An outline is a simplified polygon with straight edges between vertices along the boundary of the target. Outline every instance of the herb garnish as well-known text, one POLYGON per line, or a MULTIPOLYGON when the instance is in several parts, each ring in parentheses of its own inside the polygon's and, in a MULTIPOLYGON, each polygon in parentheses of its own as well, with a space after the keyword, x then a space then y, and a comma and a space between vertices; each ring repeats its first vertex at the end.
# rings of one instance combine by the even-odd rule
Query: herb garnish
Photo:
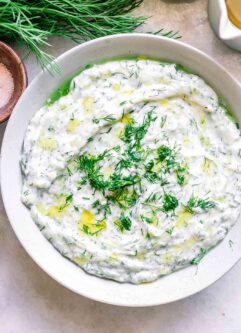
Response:
POLYGON ((72 172, 70 168, 68 167, 66 168, 69 176, 72 176, 72 172))
POLYGON ((175 210, 175 207, 176 209, 178 205, 178 201, 176 197, 172 195, 168 194, 165 193, 163 197, 163 200, 162 211, 166 213, 167 212, 172 211, 170 210, 175 210))
POLYGON ((84 223, 81 230, 88 235, 89 235, 93 236, 98 234, 101 231, 106 229, 106 222, 103 220, 99 221, 97 221, 94 225, 90 226, 85 224, 84 223))
POLYGON ((168 173, 175 172, 177 177, 177 183, 182 186, 183 186, 185 182, 185 178, 184 173, 187 171, 185 167, 183 167, 179 161, 178 162, 177 157, 178 153, 175 147, 171 148, 165 145, 161 145, 157 150, 157 152, 158 158, 157 156, 157 161, 161 163, 162 172, 165 174, 168 173))
POLYGON ((153 117, 153 112, 149 111, 151 112, 148 112, 143 121, 142 125, 138 126, 134 126, 133 124, 126 124, 122 138, 122 139, 124 142, 130 144, 131 142, 133 146, 135 146, 140 147, 140 143, 141 141, 144 137, 148 130, 148 129, 152 122, 154 122, 157 118, 158 117, 153 117))
POLYGON ((165 193, 162 197, 161 195, 161 197, 154 193, 142 203, 144 206, 148 206, 152 208, 154 212, 155 211, 161 211, 165 213, 168 213, 169 211, 173 211, 177 208, 179 203, 176 197, 170 194, 165 193), (160 198, 162 198, 162 204, 159 203, 160 198))
POLYGON ((152 222, 154 221, 150 218, 146 216, 142 215, 140 216, 142 220, 143 221, 147 223, 150 224, 154 223, 152 222))
POLYGON ((79 158, 79 169, 85 172, 86 176, 82 180, 83 183, 83 180, 85 185, 87 179, 92 187, 101 191, 105 191, 105 190, 108 186, 108 182, 104 180, 104 176, 99 172, 98 163, 99 161, 103 160, 107 153, 108 152, 104 152, 104 153, 97 156, 85 155, 81 155, 79 158))
POLYGON ((132 176, 122 176, 121 174, 117 173, 113 173, 110 178, 109 180, 109 184, 108 189, 111 191, 115 191, 123 188, 124 187, 130 186, 138 183, 139 181, 140 183, 140 177, 136 174, 135 174, 132 176))
POLYGON ((205 249, 201 248, 199 253, 197 257, 193 259, 190 263, 193 265, 198 265, 203 258, 207 253, 208 251, 205 249))
POLYGON ((61 210, 67 207, 73 200, 73 194, 71 194, 65 197, 65 201, 64 205, 60 207, 61 210))
POLYGON ((118 229, 122 232, 125 230, 131 231, 129 230, 131 230, 132 222, 129 217, 122 215, 121 215, 119 219, 114 222, 114 223, 118 229))
POLYGON ((104 121, 108 123, 108 124, 112 124, 118 119, 114 118, 111 114, 109 115, 107 115, 103 117, 97 118, 93 118, 92 121, 93 123, 98 124, 101 122, 99 121, 104 121))
POLYGON ((171 228, 166 229, 166 233, 170 235, 171 236, 173 232, 174 228, 175 227, 171 227, 171 228))
POLYGON ((146 203, 156 203, 161 199, 162 195, 159 193, 151 193, 148 198, 143 202, 146 203))
POLYGON ((139 197, 139 195, 135 189, 131 191, 131 190, 124 189, 119 189, 112 194, 108 196, 108 199, 119 206, 120 208, 125 209, 133 207, 136 203, 139 197))
POLYGON ((170 148, 165 145, 163 145, 157 149, 158 159, 158 160, 162 162, 168 158, 173 158, 173 152, 170 148))
POLYGON ((204 210, 210 209, 215 207, 216 206, 215 202, 209 200, 197 198, 192 195, 190 199, 189 200, 186 205, 184 205, 185 210, 192 214, 194 214, 194 209, 196 208, 200 208, 204 210))
POLYGON ((100 214, 102 211, 104 216, 106 219, 107 214, 111 214, 111 210, 108 200, 107 202, 103 204, 98 200, 97 200, 92 204, 92 208, 98 209, 97 210, 97 214, 100 214))
POLYGON ((154 166, 155 165, 154 160, 150 160, 145 166, 145 168, 146 172, 145 172, 144 176, 149 182, 154 183, 158 182, 160 180, 160 176, 157 173, 157 172, 152 171, 152 170, 154 166))
POLYGON ((166 115, 162 117, 161 118, 160 127, 163 128, 166 122, 167 116, 166 115))
MULTIPOLYGON (((96 208, 97 214, 103 214, 104 219, 111 211, 111 204, 115 204, 121 208, 122 212, 136 205, 144 190, 143 183, 146 181, 158 184, 163 189, 162 192, 151 193, 148 198, 140 204, 150 207, 152 214, 158 211, 165 213, 174 212, 179 203, 176 197, 166 192, 163 188, 169 182, 163 177, 168 173, 175 172, 177 177, 177 183, 183 185, 185 180, 184 173, 186 170, 178 160, 178 152, 176 147, 172 148, 166 145, 162 145, 155 149, 142 145, 141 142, 147 133, 150 126, 157 119, 153 110, 146 113, 143 120, 140 125, 133 123, 128 123, 124 128, 121 140, 126 144, 122 147, 118 145, 99 155, 85 154, 79 157, 79 170, 83 171, 84 175, 80 181, 80 185, 89 183, 93 189, 101 191, 105 197, 104 202, 97 200, 93 203, 92 208, 96 208), (101 171, 105 163, 105 159, 111 157, 114 152, 118 152, 117 161, 114 165, 114 171, 107 179, 101 171), (154 157, 148 159, 149 154, 154 157)), ((129 217, 122 214, 118 220, 114 222, 120 231, 129 230, 131 223, 130 217, 133 211, 129 211, 129 217)), ((115 119, 110 115, 98 119, 94 118, 94 123, 99 123, 100 120, 104 119, 111 122, 115 119)), ((140 215, 143 222, 150 223, 154 223, 152 218, 145 215, 140 215)), ((167 233, 171 234, 172 229, 167 229, 167 233)))

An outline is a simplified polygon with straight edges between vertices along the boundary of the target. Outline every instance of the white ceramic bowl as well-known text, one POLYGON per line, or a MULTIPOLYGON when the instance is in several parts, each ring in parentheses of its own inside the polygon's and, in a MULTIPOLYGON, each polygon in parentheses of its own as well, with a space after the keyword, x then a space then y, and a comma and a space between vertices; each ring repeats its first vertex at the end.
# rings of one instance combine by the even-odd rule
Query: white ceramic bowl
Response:
POLYGON ((137 34, 128 34, 105 37, 88 42, 76 47, 59 57, 57 61, 62 70, 62 76, 51 76, 46 72, 40 73, 27 89, 16 106, 7 126, 2 147, 2 158, 1 173, 2 193, 7 215, 16 234, 23 246, 36 263, 53 278, 66 287, 79 294, 106 303, 129 306, 147 306, 168 303, 198 292, 208 286, 219 278, 231 268, 241 258, 241 225, 239 220, 223 241, 202 260, 198 268, 191 266, 162 278, 152 283, 139 285, 123 284, 89 275, 70 261, 61 256, 43 236, 31 218, 29 211, 20 201, 21 179, 19 164, 20 153, 25 131, 29 121, 35 112, 39 109, 50 94, 68 77, 81 67, 87 64, 111 57, 127 55, 145 55, 165 59, 182 64, 201 76, 229 103, 236 116, 241 120, 241 86, 224 69, 203 53, 181 42, 151 35, 137 34), (229 245, 230 238, 233 242, 233 249, 229 245))

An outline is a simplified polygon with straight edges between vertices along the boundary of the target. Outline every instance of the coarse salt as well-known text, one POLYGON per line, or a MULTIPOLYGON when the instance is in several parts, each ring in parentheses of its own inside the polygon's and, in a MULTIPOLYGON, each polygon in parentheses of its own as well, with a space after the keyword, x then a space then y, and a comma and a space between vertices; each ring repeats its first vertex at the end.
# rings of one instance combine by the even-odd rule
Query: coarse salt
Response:
POLYGON ((13 78, 10 72, 7 68, 3 63, 0 63, 0 108, 1 108, 6 105, 9 101, 12 95, 14 88, 14 83, 13 78))

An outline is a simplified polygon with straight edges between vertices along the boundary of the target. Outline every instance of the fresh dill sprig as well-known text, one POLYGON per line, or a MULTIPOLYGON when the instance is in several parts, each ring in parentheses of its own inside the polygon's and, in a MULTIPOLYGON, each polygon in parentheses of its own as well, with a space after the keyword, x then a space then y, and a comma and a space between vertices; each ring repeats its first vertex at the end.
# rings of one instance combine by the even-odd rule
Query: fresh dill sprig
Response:
POLYGON ((86 184, 87 180, 88 180, 90 184, 94 189, 102 191, 105 191, 106 188, 108 188, 108 181, 105 180, 103 175, 99 172, 98 162, 102 160, 103 160, 107 153, 108 152, 104 152, 104 153, 97 156, 85 155, 81 155, 79 158, 79 165, 78 163, 79 170, 84 171, 84 172, 86 176, 80 181, 80 185, 82 185, 86 184))
POLYGON ((122 176, 121 174, 113 173, 110 178, 108 189, 111 191, 115 191, 123 189, 125 187, 129 186, 134 185, 140 182, 140 177, 137 175, 136 174, 132 176, 122 176))
POLYGON ((126 162, 124 163, 128 163, 130 167, 132 164, 136 165, 140 162, 146 159, 147 155, 148 155, 148 151, 145 151, 141 146, 141 141, 144 137, 148 131, 149 128, 152 122, 154 122, 157 118, 158 117, 154 116, 152 111, 149 111, 145 116, 141 125, 128 124, 125 126, 123 134, 121 138, 126 145, 127 146, 125 151, 124 158, 126 162))
POLYGON ((109 213, 110 214, 111 214, 111 210, 110 205, 108 201, 106 203, 102 203, 98 200, 95 200, 97 201, 93 202, 92 207, 93 208, 97 210, 97 214, 100 214, 102 211, 105 219, 109 213))
POLYGON ((171 236, 173 232, 174 228, 175 227, 172 227, 165 230, 165 232, 171 236))
POLYGON ((119 219, 115 221, 114 222, 115 225, 119 231, 123 232, 125 230, 130 231, 131 229, 132 223, 131 219, 127 216, 121 215, 119 219))
POLYGON ((85 176, 80 180, 79 185, 85 185, 87 180, 93 189, 102 191, 103 193, 107 190, 113 192, 122 190, 126 187, 132 186, 140 182, 140 177, 136 174, 129 176, 124 176, 119 172, 115 172, 106 180, 103 175, 100 171, 100 167, 99 162, 104 160, 105 157, 109 156, 109 152, 105 150, 105 152, 97 156, 85 154, 79 157, 79 161, 78 168, 85 173, 85 176))
POLYGON ((185 182, 185 174, 187 170, 186 168, 182 166, 180 162, 177 160, 178 154, 178 153, 175 147, 171 148, 165 145, 161 145, 157 150, 157 152, 158 158, 157 156, 157 161, 161 163, 162 172, 165 174, 173 172, 176 172, 177 182, 180 186, 183 186, 185 182))
POLYGON ((122 159, 116 164, 115 169, 116 171, 120 171, 124 169, 127 169, 131 167, 133 163, 132 164, 132 160, 128 159, 122 159))
POLYGON ((152 224, 153 222, 154 221, 150 218, 146 216, 142 215, 140 216, 142 220, 142 221, 148 223, 148 224, 152 224))
POLYGON ((91 236, 98 235, 99 232, 106 229, 106 222, 103 220, 99 221, 98 221, 92 226, 91 226, 84 224, 83 225, 81 228, 82 232, 84 232, 86 234, 91 236))
POLYGON ((161 117, 160 127, 163 128, 165 125, 167 118, 166 114, 165 116, 161 117))
POLYGON ((190 199, 188 201, 186 205, 184 205, 185 210, 192 214, 194 214, 195 211, 194 210, 195 208, 199 208, 203 210, 207 210, 215 207, 216 206, 215 202, 206 199, 202 199, 195 197, 192 195, 190 199))
POLYGON ((174 157, 173 154, 173 150, 166 146, 167 145, 163 145, 157 149, 158 159, 161 163, 162 162, 165 160, 167 160, 174 157))
POLYGON ((69 194, 71 195, 67 195, 65 198, 65 203, 61 206, 61 210, 62 210, 71 204, 69 203, 72 203, 73 199, 73 194, 69 194))
POLYGON ((166 192, 163 197, 162 209, 161 210, 166 213, 170 211, 174 211, 178 206, 178 201, 176 197, 170 194, 166 194, 166 192))
POLYGON ((136 203, 139 197, 139 195, 136 190, 118 189, 110 195, 108 197, 109 200, 117 205, 121 208, 123 209, 127 209, 133 207, 136 203))
POLYGON ((161 194, 156 192, 157 193, 152 193, 147 197, 149 198, 145 199, 144 203, 156 203, 160 200, 162 196, 161 194))
MULTIPOLYGON (((0 38, 6 40, 26 45, 29 51, 34 53, 39 64, 43 67, 52 61, 53 57, 44 51, 42 47, 50 46, 48 39, 51 35, 67 38, 79 43, 88 40, 104 36, 121 33, 130 33, 147 21, 147 17, 143 16, 136 16, 129 14, 132 10, 140 6, 143 0, 76 0, 0 0, 0 38)), ((170 38, 179 38, 175 32, 161 29, 155 33, 170 38)), ((51 70, 58 70, 57 66, 52 65, 51 70)))
POLYGON ((143 203, 142 201, 142 205, 150 207, 153 211, 161 211, 164 213, 169 213, 170 211, 174 211, 178 206, 179 204, 178 199, 174 196, 170 194, 165 193, 163 196, 159 196, 157 193, 153 193, 155 194, 151 194, 143 203), (160 199, 162 199, 162 201, 160 204, 160 199))
POLYGON ((109 124, 113 124, 117 119, 115 118, 110 114, 111 115, 107 115, 103 117, 97 118, 93 118, 92 122, 96 124, 99 124, 101 120, 102 121, 103 121, 109 124))
POLYGON ((144 177, 151 183, 156 183, 160 181, 160 177, 157 172, 156 172, 152 170, 155 165, 154 160, 150 160, 145 166, 145 172, 144 177))
POLYGON ((122 138, 123 141, 128 144, 132 144, 135 148, 135 146, 140 147, 140 143, 142 139, 143 139, 149 128, 152 122, 153 122, 158 118, 154 116, 152 111, 149 111, 144 118, 142 125, 138 126, 136 126, 132 124, 127 124, 124 130, 124 132, 122 138))

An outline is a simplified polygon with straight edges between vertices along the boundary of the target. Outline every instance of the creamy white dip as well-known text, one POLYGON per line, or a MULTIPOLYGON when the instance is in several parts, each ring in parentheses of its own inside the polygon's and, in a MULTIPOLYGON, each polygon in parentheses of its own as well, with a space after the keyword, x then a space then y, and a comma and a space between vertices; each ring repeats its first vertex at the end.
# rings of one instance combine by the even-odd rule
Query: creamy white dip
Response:
POLYGON ((30 208, 32 216, 41 231, 57 250, 91 274, 123 282, 141 283, 151 281, 191 264, 197 264, 209 250, 222 240, 239 215, 241 196, 241 137, 235 123, 228 117, 226 108, 219 100, 216 94, 200 77, 186 72, 178 65, 142 58, 111 61, 96 65, 84 70, 72 81, 69 93, 53 103, 49 103, 36 112, 27 129, 21 161, 23 176, 22 200, 30 208))

